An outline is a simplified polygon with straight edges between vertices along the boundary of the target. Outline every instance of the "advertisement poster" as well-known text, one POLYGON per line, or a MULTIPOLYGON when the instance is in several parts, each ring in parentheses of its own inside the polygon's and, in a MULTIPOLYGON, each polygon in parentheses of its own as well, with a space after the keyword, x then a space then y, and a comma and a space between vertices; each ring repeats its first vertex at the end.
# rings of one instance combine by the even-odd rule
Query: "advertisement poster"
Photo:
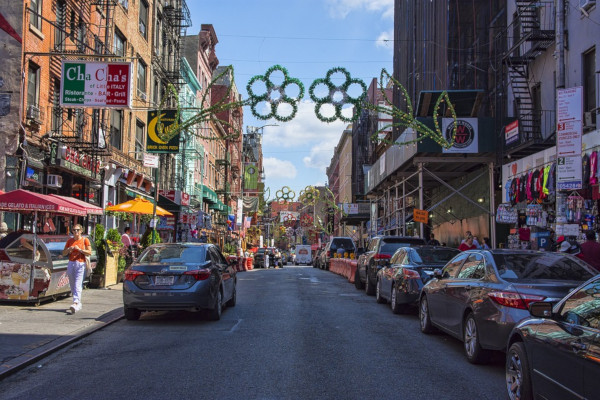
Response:
POLYGON ((582 160, 581 156, 576 156, 574 157, 559 157, 557 160, 557 190, 576 190, 582 188, 582 160))
POLYGON ((519 122, 520 121, 516 120, 508 124, 505 128, 505 144, 507 145, 515 142, 518 141, 519 137, 519 122))
POLYGON ((574 88, 559 89, 557 92, 557 128, 556 132, 557 172, 557 190, 573 190, 582 188, 582 166, 581 162, 582 140, 582 123, 583 91, 583 87, 572 87, 574 88))
MULTIPOLYGON (((448 149, 443 148, 443 153, 478 153, 478 123, 477 118, 462 118, 456 120, 456 132, 454 140, 454 145, 448 149)), ((446 141, 451 141, 454 128, 454 118, 442 118, 442 132, 446 141)))
POLYGON ((148 122, 146 146, 146 152, 151 153, 178 153, 180 141, 179 121, 177 117, 177 110, 162 110, 159 117, 158 110, 148 111, 148 122))
POLYGON ((60 105, 64 107, 109 108, 131 108, 131 85, 132 63, 128 62, 124 63, 97 62, 62 60, 61 72, 60 105))

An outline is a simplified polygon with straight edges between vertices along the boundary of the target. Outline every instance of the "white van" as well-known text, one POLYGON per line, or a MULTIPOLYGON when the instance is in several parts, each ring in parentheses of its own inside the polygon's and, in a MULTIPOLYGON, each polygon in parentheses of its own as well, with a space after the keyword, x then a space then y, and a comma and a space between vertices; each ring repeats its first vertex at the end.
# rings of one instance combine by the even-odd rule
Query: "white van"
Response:
POLYGON ((311 249, 311 245, 296 245, 295 249, 295 253, 296 255, 294 264, 296 265, 303 264, 307 265, 311 265, 312 261, 311 249))

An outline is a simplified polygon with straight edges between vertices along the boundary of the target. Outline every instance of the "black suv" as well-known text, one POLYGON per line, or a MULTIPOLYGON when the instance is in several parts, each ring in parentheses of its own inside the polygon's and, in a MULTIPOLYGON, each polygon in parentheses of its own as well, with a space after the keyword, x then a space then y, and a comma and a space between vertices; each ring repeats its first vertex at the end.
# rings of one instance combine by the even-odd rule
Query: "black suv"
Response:
POLYGON ((388 265, 391 258, 395 251, 401 247, 409 247, 428 244, 423 238, 415 237, 391 236, 377 236, 370 239, 366 252, 358 258, 355 276, 355 287, 358 289, 365 289, 368 295, 374 295, 376 289, 377 273, 383 266, 388 265))
POLYGON ((318 263, 320 269, 329 270, 329 260, 333 257, 335 253, 353 253, 356 255, 357 250, 353 240, 349 237, 333 237, 322 251, 319 256, 318 263))

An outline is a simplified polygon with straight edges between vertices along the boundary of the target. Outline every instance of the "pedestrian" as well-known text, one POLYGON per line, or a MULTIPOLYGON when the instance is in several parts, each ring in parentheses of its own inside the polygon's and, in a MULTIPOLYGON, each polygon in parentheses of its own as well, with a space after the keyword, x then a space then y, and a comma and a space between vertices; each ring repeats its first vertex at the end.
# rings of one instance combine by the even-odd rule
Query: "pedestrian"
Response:
POLYGON ((460 245, 458 249, 461 251, 471 250, 479 248, 474 244, 474 239, 472 235, 468 235, 460 245))
POLYGON ((436 246, 440 246, 440 242, 436 239, 435 240, 435 236, 432 232, 430 235, 430 240, 428 241, 428 245, 436 246))
POLYGON ((594 231, 586 231, 586 240, 580 247, 581 251, 579 257, 600 272, 600 244, 596 240, 594 231))
POLYGON ((480 245, 476 237, 472 235, 471 231, 466 231, 465 236, 465 240, 464 238, 461 242, 461 244, 465 242, 467 237, 471 236, 473 239, 473 244, 477 247, 475 248, 480 248, 480 245))
POLYGON ((73 299, 73 303, 70 307, 69 311, 73 314, 82 309, 81 297, 83 282, 86 266, 86 256, 91 255, 91 245, 89 239, 82 237, 83 228, 80 224, 76 224, 73 228, 73 237, 68 239, 62 252, 63 256, 68 255, 69 259, 67 269, 67 273, 73 299))
POLYGON ((491 249, 491 243, 489 238, 484 236, 483 241, 482 249, 486 249, 487 250, 491 249))
POLYGON ((122 242, 126 249, 129 249, 129 245, 130 247, 132 245, 132 241, 130 235, 130 227, 128 226, 126 226, 124 230, 124 232, 121 237, 122 242))

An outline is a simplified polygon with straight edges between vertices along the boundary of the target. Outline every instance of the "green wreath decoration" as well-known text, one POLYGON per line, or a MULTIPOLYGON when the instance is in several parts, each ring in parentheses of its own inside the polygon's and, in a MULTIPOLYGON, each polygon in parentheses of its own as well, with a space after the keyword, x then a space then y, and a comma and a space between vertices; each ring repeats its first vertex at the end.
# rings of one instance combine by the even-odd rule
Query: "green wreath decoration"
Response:
POLYGON ((361 79, 351 78, 350 74, 345 68, 339 67, 330 69, 326 74, 326 77, 317 79, 312 83, 309 89, 310 98, 315 102, 315 113, 318 119, 323 122, 330 123, 338 119, 344 122, 354 122, 358 117, 362 107, 362 103, 367 91, 367 86, 361 79), (348 118, 342 115, 342 106, 346 104, 353 104, 355 108, 352 118, 348 118), (347 91, 352 84, 357 84, 361 86, 362 92, 360 96, 354 97, 348 95, 347 91), (322 116, 321 109, 324 104, 331 104, 335 109, 335 114, 330 117, 322 116), (332 75, 336 73, 342 73, 346 78, 344 83, 337 87, 331 80, 332 75), (324 97, 318 97, 314 92, 315 88, 321 84, 325 85, 328 89, 329 93, 324 97), (334 100, 335 93, 342 93, 342 99, 338 101, 334 100))
POLYGON ((304 85, 298 78, 289 78, 287 69, 279 65, 274 65, 267 70, 264 75, 257 75, 251 78, 247 85, 247 90, 251 107, 252 114, 257 118, 262 120, 275 119, 281 122, 286 122, 291 120, 296 116, 298 109, 297 103, 304 97, 304 85), (252 85, 259 81, 265 82, 266 91, 263 95, 258 95, 252 90, 252 85), (275 85, 270 78, 275 71, 279 71, 283 73, 284 77, 283 83, 279 86, 275 85), (289 104, 292 108, 292 113, 287 116, 278 115, 278 105, 283 104, 289 104), (257 105, 262 102, 267 102, 270 106, 270 113, 266 115, 261 114, 256 110, 257 105), (299 93, 297 97, 291 97, 286 94, 286 89, 291 85, 298 85, 299 93), (279 99, 273 99, 271 96, 275 92, 279 93, 279 99))
POLYGON ((300 192, 298 200, 304 205, 307 206, 316 204, 320 196, 320 194, 319 190, 314 187, 309 185, 302 190, 300 192))
POLYGON ((276 192, 276 200, 280 203, 287 203, 293 201, 295 197, 295 193, 292 189, 287 186, 284 186, 284 187, 276 192))

